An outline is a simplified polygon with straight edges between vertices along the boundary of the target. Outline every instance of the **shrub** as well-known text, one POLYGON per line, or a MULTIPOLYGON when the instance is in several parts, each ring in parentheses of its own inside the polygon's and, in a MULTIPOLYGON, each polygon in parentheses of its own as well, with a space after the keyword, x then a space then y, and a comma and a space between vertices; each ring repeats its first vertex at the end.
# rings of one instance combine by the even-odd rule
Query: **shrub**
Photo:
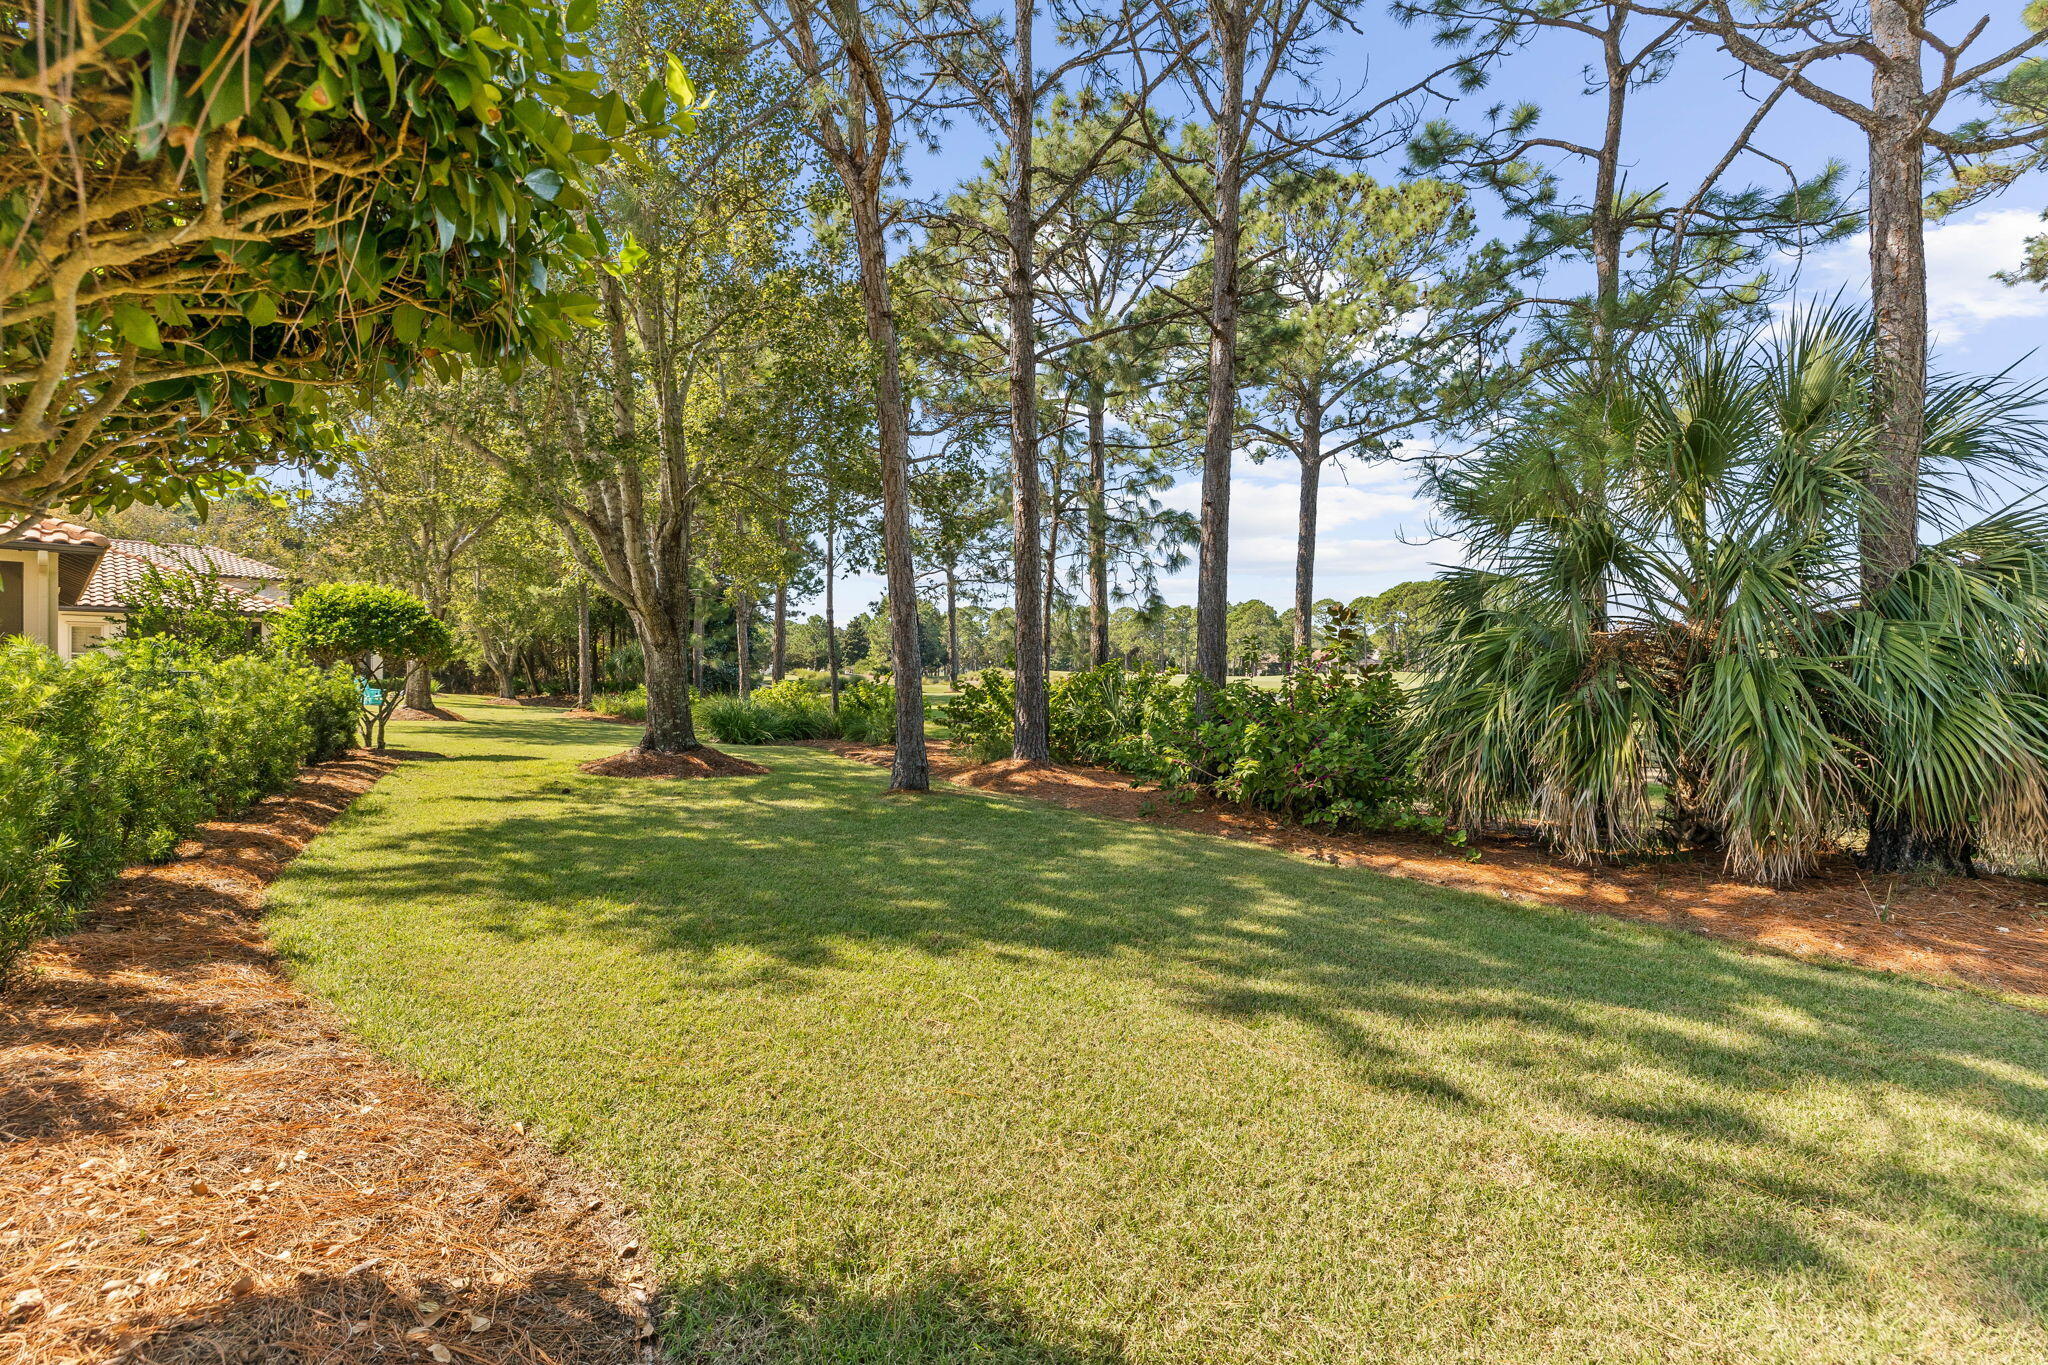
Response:
POLYGON ((201 821, 236 811, 261 795, 285 789, 304 763, 333 757, 348 747, 359 705, 347 675, 268 655, 246 654, 213 661, 156 641, 137 641, 67 662, 19 637, 0 644, 0 977, 34 939, 54 931, 129 862, 163 860, 201 821))
MULTIPOLYGON (((842 732, 826 697, 808 682, 788 678, 781 682, 757 689, 745 700, 736 696, 710 696, 698 703, 697 719, 716 742, 735 744, 760 744, 835 737, 842 732)), ((860 723, 865 734, 868 724, 864 717, 860 723)))
POLYGON ((858 678, 842 687, 837 723, 839 737, 855 742, 893 745, 896 739, 895 694, 891 684, 858 678))
POLYGON ((129 612, 122 633, 125 638, 157 637, 173 641, 194 652, 218 658, 251 651, 262 646, 258 618, 241 610, 249 599, 223 583, 214 571, 168 574, 153 564, 146 567, 139 582, 128 593, 129 612))
MULTIPOLYGON (((1056 680, 1049 690, 1049 748, 1057 761, 1099 764, 1170 787, 1208 780, 1219 795, 1293 820, 1380 829, 1442 827, 1419 811, 1412 750, 1403 722, 1403 695, 1386 668, 1337 665, 1297 671, 1271 691, 1241 681, 1218 689, 1205 717, 1196 717, 1196 685, 1161 671, 1108 664, 1056 680)), ((1012 752, 1014 682, 1001 671, 987 670, 975 681, 964 681, 949 710, 952 729, 982 759, 999 758, 1012 752)))
POLYGON ((648 704, 645 686, 636 686, 629 689, 614 691, 600 691, 593 695, 592 708, 597 714, 627 720, 644 722, 647 716, 648 704))

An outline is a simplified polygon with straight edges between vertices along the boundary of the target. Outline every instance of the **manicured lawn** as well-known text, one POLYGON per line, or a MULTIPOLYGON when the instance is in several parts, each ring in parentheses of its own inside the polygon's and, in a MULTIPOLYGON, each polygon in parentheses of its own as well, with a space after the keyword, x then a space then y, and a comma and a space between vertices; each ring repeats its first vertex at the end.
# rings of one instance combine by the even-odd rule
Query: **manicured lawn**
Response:
POLYGON ((884 772, 804 749, 743 749, 769 776, 672 784, 583 777, 572 763, 623 748, 628 728, 476 706, 471 724, 393 726, 394 742, 434 753, 403 766, 310 849, 274 889, 272 927, 306 984, 336 1002, 375 1044, 625 1183, 674 1294, 670 1346, 682 1360, 766 1362, 2041 1362, 2048 1347, 2048 1020, 1969 995, 1299 861, 1275 852, 948 788, 919 799, 883 796, 884 772))

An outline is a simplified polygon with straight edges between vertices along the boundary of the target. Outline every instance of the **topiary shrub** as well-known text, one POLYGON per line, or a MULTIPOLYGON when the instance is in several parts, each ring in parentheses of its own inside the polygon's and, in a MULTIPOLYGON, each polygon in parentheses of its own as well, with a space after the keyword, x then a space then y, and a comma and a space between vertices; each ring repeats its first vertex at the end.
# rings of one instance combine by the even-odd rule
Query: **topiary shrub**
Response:
POLYGON ((389 718, 402 699, 405 665, 416 661, 431 665, 447 657, 453 649, 453 635, 419 598, 388 586, 360 583, 330 583, 311 588, 280 618, 274 637, 280 651, 307 656, 325 667, 346 661, 364 681, 361 730, 365 746, 382 751, 389 718))

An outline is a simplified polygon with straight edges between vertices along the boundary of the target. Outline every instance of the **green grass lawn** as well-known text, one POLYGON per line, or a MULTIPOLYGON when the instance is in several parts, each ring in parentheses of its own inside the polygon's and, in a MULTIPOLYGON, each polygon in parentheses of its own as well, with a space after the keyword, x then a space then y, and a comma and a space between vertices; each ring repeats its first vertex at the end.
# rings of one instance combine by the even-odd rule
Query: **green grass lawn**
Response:
POLYGON ((767 1362, 2033 1362, 2048 1360, 2048 1039, 2042 1018, 1978 997, 1574 914, 1523 908, 1230 843, 950 788, 920 798, 884 796, 884 772, 804 749, 740 750, 771 774, 722 782, 634 782, 580 776, 572 764, 622 748, 631 730, 539 711, 474 707, 471 724, 394 725, 394 743, 422 751, 363 799, 276 884, 271 926, 299 974, 380 1048, 625 1183, 673 1295, 669 1345, 681 1360, 767 1362))

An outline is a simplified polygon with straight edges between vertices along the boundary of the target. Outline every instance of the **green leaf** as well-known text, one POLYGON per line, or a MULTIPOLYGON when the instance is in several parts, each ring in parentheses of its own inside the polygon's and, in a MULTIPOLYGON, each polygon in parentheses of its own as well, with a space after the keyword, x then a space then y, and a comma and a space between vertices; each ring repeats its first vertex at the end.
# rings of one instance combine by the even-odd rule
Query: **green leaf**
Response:
POLYGON ((569 33, 583 33, 595 26, 599 13, 597 0, 571 0, 567 10, 565 25, 569 33))
POLYGON ((665 82, 668 93, 683 107, 687 108, 695 104, 695 94, 681 61, 671 53, 667 58, 667 68, 665 82))
POLYGON ((543 199, 552 202, 560 193, 566 182, 561 174, 551 168, 543 167, 530 172, 522 182, 534 193, 543 199))
POLYGON ((244 299, 241 308, 243 316, 254 326, 268 326, 276 320, 279 310, 278 299, 266 292, 257 292, 244 299))
POLYGON ((398 339, 407 345, 416 344, 422 332, 426 316, 425 311, 412 304, 401 304, 393 313, 393 328, 398 339))
POLYGON ((149 313, 131 301, 119 300, 113 304, 113 318, 115 325, 125 340, 143 350, 160 350, 162 345, 156 321, 149 313))
POLYGON ((486 26, 479 26, 471 31, 469 36, 472 42, 494 51, 505 51, 510 49, 512 44, 494 30, 486 26))

